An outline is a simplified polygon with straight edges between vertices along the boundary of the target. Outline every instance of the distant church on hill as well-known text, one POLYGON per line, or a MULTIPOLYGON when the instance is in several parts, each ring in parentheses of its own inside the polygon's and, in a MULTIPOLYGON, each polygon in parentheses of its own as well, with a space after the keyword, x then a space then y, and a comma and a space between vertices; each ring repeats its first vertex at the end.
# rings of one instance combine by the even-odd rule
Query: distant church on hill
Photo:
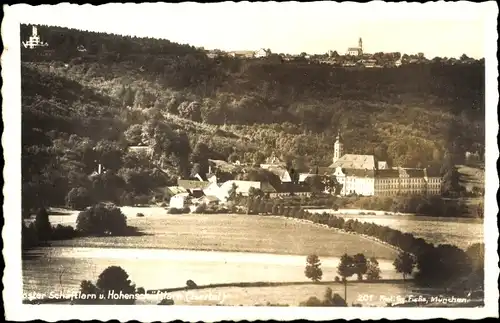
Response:
POLYGON ((38 31, 36 26, 32 26, 32 34, 26 42, 21 42, 25 49, 26 48, 33 49, 39 47, 47 47, 49 43, 41 41, 39 34, 38 36, 38 31))
POLYGON ((363 54, 363 43, 362 38, 359 38, 358 43, 358 47, 352 47, 348 48, 347 53, 345 54, 352 56, 362 56, 363 54))
POLYGON ((339 131, 334 144, 334 150, 333 163, 328 167, 332 170, 338 181, 342 186, 341 195, 346 195, 355 194, 367 196, 424 195, 437 195, 441 194, 441 177, 437 174, 430 174, 427 169, 409 168, 390 168, 386 161, 378 161, 374 155, 344 154, 343 143, 342 137, 339 131))

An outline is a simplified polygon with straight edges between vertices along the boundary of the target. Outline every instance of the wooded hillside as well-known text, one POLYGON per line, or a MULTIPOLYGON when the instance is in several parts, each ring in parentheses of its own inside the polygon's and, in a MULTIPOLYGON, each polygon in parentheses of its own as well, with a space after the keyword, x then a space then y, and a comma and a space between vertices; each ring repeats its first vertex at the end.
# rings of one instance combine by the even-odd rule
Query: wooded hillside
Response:
MULTIPOLYGON (((23 182, 32 196, 44 195, 57 179, 65 183, 57 186, 58 193, 40 199, 62 204, 71 189, 82 187, 91 190, 94 185, 87 178, 98 159, 114 171, 125 193, 150 194, 156 187, 172 183, 177 176, 188 176, 194 164, 205 164, 207 158, 226 159, 257 162, 274 152, 294 161, 299 168, 315 165, 327 166, 331 161, 335 134, 342 130, 345 152, 372 154, 395 165, 411 167, 440 166, 446 154, 458 160, 467 151, 484 152, 484 64, 444 65, 436 63, 377 69, 349 69, 303 62, 285 62, 273 59, 208 58, 203 50, 162 40, 142 39, 44 26, 38 26, 38 33, 50 46, 39 49, 22 49, 23 182), (127 153, 125 147, 142 143, 154 147, 155 158, 165 160, 165 173, 155 173, 156 182, 151 182, 151 172, 156 172, 149 161, 127 153), (138 184, 145 186, 135 193, 138 184)), ((21 40, 28 39, 31 27, 22 25, 21 40)))

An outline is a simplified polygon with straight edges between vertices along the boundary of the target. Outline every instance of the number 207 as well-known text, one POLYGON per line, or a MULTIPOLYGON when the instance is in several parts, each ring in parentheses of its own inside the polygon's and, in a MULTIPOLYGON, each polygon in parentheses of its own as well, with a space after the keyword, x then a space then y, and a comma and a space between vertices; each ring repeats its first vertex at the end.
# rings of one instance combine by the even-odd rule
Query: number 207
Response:
POLYGON ((366 294, 359 294, 357 298, 357 301, 360 302, 368 302, 373 300, 374 295, 366 294))

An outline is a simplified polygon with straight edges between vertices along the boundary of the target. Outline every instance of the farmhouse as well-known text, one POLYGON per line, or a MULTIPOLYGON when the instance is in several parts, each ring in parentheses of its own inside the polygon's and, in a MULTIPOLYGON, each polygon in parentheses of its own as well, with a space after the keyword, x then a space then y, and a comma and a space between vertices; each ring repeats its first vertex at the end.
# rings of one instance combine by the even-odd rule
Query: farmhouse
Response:
POLYGON ((273 198, 280 197, 289 196, 293 194, 297 196, 308 196, 312 195, 310 187, 307 184, 303 183, 293 183, 289 182, 291 183, 283 183, 277 187, 276 186, 275 191, 269 193, 269 197, 273 198))
POLYGON ((254 58, 255 56, 255 52, 253 51, 232 51, 228 53, 229 55, 229 56, 237 58, 254 58))
POLYGON ((177 185, 183 188, 193 196, 196 197, 200 197, 204 195, 203 190, 213 183, 207 181, 187 180, 178 179, 177 183, 179 184, 177 185))
POLYGON ((264 194, 268 194, 270 195, 277 190, 267 182, 249 181, 233 180, 229 180, 231 181, 227 181, 221 185, 217 196, 221 202, 226 203, 229 197, 229 193, 235 184, 236 188, 236 193, 242 196, 249 196, 250 191, 252 188, 257 190, 261 190, 264 194))
POLYGON ((254 56, 257 58, 261 58, 269 56, 271 54, 270 51, 271 50, 264 49, 262 48, 255 52, 254 56))
POLYGON ((262 164, 260 164, 260 167, 264 169, 268 169, 273 167, 276 168, 285 168, 287 164, 275 156, 273 155, 270 157, 266 158, 265 162, 262 164))
POLYGON ((172 208, 182 209, 189 205, 189 200, 190 198, 189 193, 181 193, 171 197, 169 204, 169 207, 172 208))

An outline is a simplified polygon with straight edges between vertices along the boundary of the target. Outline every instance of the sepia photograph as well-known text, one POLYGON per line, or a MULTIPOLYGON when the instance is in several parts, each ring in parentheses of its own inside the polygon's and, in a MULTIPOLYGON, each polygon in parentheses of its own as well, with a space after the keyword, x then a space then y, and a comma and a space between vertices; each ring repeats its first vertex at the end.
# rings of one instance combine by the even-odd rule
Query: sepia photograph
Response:
POLYGON ((4 6, 2 69, 4 180, 4 295, 7 319, 191 320, 195 321, 275 319, 475 318, 498 317, 497 189, 498 130, 497 31, 498 6, 495 2, 415 3, 340 3, 326 2, 248 2, 79 5, 73 4, 4 6))

